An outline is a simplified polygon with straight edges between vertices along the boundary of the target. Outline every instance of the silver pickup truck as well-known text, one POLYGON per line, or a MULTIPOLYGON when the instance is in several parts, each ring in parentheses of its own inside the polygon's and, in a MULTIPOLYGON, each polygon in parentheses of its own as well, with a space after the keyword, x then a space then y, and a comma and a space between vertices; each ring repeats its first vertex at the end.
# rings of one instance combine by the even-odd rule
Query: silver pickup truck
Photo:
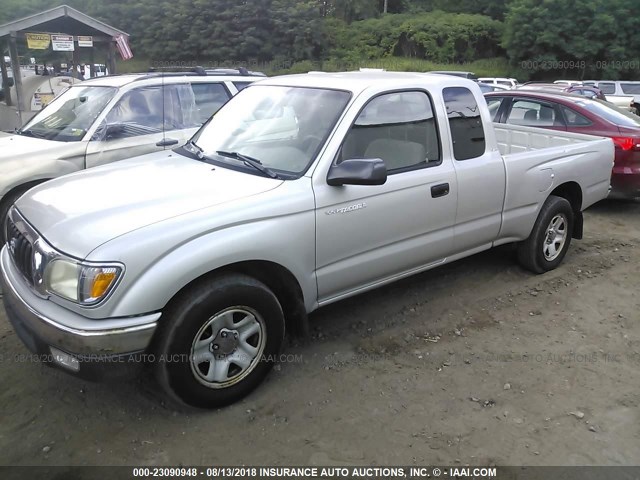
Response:
POLYGON ((183 147, 138 157, 49 181, 30 190, 11 207, 6 225, 7 243, 0 255, 1 280, 8 317, 27 348, 76 375, 96 376, 128 357, 144 361, 170 397, 195 407, 214 408, 234 401, 254 390, 278 358, 285 332, 304 328, 309 311, 416 273, 442 265, 501 244, 517 243, 520 263, 532 272, 543 273, 560 265, 572 239, 583 236, 582 210, 607 196, 614 153, 612 140, 517 126, 494 126, 478 86, 470 80, 443 75, 373 72, 319 73, 270 79, 248 87, 230 101, 183 147))

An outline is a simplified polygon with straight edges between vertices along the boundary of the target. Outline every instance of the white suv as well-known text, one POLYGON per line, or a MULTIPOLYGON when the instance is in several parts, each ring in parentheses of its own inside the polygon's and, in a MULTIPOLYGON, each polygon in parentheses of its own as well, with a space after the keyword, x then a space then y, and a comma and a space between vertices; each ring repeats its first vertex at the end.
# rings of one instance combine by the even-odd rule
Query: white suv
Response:
MULTIPOLYGON (((188 73, 155 73, 108 76, 88 80, 72 86, 31 119, 25 126, 13 135, 0 137, 0 163, 3 167, 0 179, 0 225, 3 225, 9 207, 28 189, 46 180, 84 169, 184 144, 221 106, 251 82, 264 77, 242 69, 237 71, 188 73)), ((4 240, 4 229, 0 228, 0 242, 4 240)))
POLYGON ((515 88, 518 84, 517 80, 513 78, 495 77, 483 77, 478 79, 479 82, 492 85, 496 85, 506 87, 510 89, 515 88))

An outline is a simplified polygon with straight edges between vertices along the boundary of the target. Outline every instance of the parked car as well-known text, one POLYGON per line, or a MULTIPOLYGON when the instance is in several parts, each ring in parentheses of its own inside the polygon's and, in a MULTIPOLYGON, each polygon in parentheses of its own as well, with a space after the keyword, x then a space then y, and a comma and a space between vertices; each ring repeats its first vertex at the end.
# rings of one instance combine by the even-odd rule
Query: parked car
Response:
POLYGON ((587 80, 583 82, 586 85, 594 86, 598 88, 609 98, 613 95, 620 96, 633 96, 634 98, 633 105, 634 113, 640 114, 640 81, 617 81, 601 80, 597 81, 591 80, 587 80))
POLYGON ((583 82, 582 81, 574 80, 556 80, 552 83, 556 84, 572 86, 579 86, 583 84, 583 82))
POLYGON ((486 93, 490 92, 499 91, 509 90, 510 88, 502 85, 492 84, 490 84, 479 82, 478 85, 482 93, 486 93))
POLYGON ((235 401, 255 389, 277 360, 285 331, 305 326, 307 312, 390 282, 502 244, 516 242, 520 264, 538 274, 557 268, 568 250, 572 238, 582 238, 582 210, 607 196, 614 149, 611 139, 511 125, 494 126, 479 88, 475 82, 453 76, 389 72, 290 75, 252 84, 232 99, 183 147, 139 157, 52 180, 29 191, 9 210, 8 242, 0 254, 0 278, 8 317, 25 345, 72 374, 90 376, 142 351, 168 396, 191 406, 213 408, 235 401))
POLYGON ((517 87, 518 90, 537 90, 563 92, 570 93, 590 98, 597 98, 604 101, 607 100, 605 96, 598 88, 590 86, 572 85, 554 83, 534 82, 528 82, 517 87))
POLYGON ((558 131, 566 131, 608 137, 615 142, 615 161, 611 179, 612 197, 640 197, 640 117, 616 108, 605 102, 563 94, 554 94, 543 92, 517 90, 500 93, 490 93, 485 95, 494 121, 500 123, 541 127, 558 131))
POLYGON ((622 108, 633 113, 637 113, 633 105, 635 99, 631 96, 605 95, 599 88, 589 85, 576 85, 554 84, 539 82, 528 82, 516 88, 519 90, 537 90, 553 92, 561 92, 570 93, 590 98, 596 98, 600 100, 606 101, 617 107, 622 108))
POLYGON ((453 76, 474 80, 478 81, 478 77, 473 72, 457 71, 432 71, 428 73, 448 75, 453 76))
MULTIPOLYGON (((149 73, 117 76, 107 76, 85 81, 71 87, 47 106, 13 136, 0 138, 0 161, 4 166, 0 181, 0 225, 2 225, 9 206, 28 189, 46 180, 80 170, 143 154, 175 147, 182 144, 232 96, 247 84, 263 77, 246 75, 198 75, 149 73)), ((0 228, 0 243, 4 238, 4 232, 0 228)))
POLYGON ((518 82, 515 78, 495 77, 482 77, 478 78, 478 82, 494 85, 502 86, 508 88, 514 88, 518 86, 518 82))

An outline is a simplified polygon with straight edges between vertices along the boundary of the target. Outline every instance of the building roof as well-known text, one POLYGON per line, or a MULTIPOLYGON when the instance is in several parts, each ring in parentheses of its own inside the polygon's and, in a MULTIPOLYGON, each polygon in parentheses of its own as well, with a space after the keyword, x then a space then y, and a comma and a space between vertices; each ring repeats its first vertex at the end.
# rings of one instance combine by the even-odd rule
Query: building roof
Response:
POLYGON ((127 33, 89 16, 67 5, 62 5, 52 9, 1 25, 0 26, 0 38, 7 36, 12 32, 25 31, 29 31, 37 33, 61 33, 71 35, 91 35, 102 34, 111 37, 122 35, 129 36, 127 33))

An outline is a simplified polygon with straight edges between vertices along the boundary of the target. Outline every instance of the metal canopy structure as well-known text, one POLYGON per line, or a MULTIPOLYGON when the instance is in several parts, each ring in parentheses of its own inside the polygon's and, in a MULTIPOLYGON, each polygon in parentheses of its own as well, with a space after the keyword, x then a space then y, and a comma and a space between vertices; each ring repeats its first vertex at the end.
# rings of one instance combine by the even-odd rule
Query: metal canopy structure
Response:
MULTIPOLYGON (((67 5, 62 5, 46 11, 17 20, 0 26, 0 43, 4 44, 2 51, 8 46, 19 109, 24 108, 22 92, 22 84, 18 51, 18 42, 26 42, 27 33, 48 34, 48 35, 65 34, 74 37, 74 41, 78 36, 91 36, 94 43, 101 44, 107 51, 107 66, 111 74, 116 73, 116 39, 122 35, 128 40, 129 34, 89 16, 67 5)), ((3 58, 0 62, 5 98, 9 106, 11 101, 7 69, 3 58)), ((93 56, 95 45, 90 48, 91 60, 91 75, 94 76, 93 56)), ((79 55, 77 47, 73 52, 73 62, 75 67, 79 55)))

